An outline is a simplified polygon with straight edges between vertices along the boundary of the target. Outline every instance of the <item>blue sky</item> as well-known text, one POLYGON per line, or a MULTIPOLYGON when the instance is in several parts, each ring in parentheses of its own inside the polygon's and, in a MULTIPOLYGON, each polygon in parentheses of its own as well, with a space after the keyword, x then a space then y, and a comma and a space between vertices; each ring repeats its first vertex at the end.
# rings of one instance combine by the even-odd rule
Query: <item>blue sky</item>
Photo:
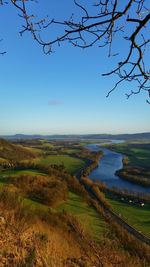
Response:
MULTIPOLYGON (((105 78, 100 74, 111 69, 113 62, 108 59, 104 50, 94 47, 84 51, 73 47, 65 43, 60 48, 56 48, 54 53, 49 56, 44 55, 41 48, 33 41, 30 35, 25 34, 21 38, 18 33, 21 25, 20 18, 17 17, 17 13, 15 9, 8 5, 0 9, 0 17, 1 25, 5 26, 1 28, 0 37, 4 39, 0 44, 1 51, 7 49, 7 54, 0 57, 0 70, 1 74, 0 93, 0 134, 11 134, 20 133, 33 134, 37 133, 41 134, 100 133, 124 133, 145 132, 150 131, 150 121, 149 117, 150 107, 145 100, 146 96, 143 93, 126 100, 125 93, 128 89, 126 84, 121 86, 108 98, 106 98, 107 93, 112 87, 115 81, 113 77, 105 78)), ((37 10, 43 14, 46 12, 61 17, 63 5, 67 7, 64 12, 64 16, 72 11, 72 6, 67 0, 59 2, 43 0, 42 6, 37 6, 37 10)))

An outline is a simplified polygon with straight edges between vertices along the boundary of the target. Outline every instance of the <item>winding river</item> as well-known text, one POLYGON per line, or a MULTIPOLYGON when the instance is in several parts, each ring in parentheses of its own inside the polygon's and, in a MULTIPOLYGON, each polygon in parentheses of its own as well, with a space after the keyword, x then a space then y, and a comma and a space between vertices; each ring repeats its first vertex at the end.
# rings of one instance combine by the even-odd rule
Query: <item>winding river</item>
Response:
MULTIPOLYGON (((122 158, 123 160, 123 155, 119 153, 110 150, 102 146, 107 143, 103 143, 101 144, 90 144, 85 147, 89 149, 89 150, 94 151, 103 151, 104 154, 99 163, 98 167, 91 172, 89 176, 92 180, 99 180, 105 184, 110 188, 116 188, 130 191, 138 193, 150 194, 150 189, 140 185, 137 185, 128 181, 122 179, 116 175, 115 176, 115 172, 123 167, 122 158)), ((115 140, 117 141, 112 141, 112 143, 120 143, 120 141, 115 140)))

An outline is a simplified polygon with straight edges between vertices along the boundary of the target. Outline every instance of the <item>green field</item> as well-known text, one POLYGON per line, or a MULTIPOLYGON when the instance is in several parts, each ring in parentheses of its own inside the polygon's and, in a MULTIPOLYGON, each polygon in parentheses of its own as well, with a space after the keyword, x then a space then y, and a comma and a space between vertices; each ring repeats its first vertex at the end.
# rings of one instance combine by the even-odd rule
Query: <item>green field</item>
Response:
POLYGON ((138 148, 131 148, 130 151, 131 155, 130 159, 131 165, 135 165, 138 164, 138 166, 145 167, 146 167, 150 168, 150 150, 146 149, 138 148))
POLYGON ((35 159, 34 161, 43 165, 48 166, 52 164, 60 165, 63 164, 68 172, 71 174, 75 174, 80 168, 84 167, 85 163, 86 162, 82 160, 77 158, 66 155, 51 155, 49 156, 43 157, 35 159))
POLYGON ((37 146, 36 148, 31 146, 21 146, 23 147, 27 150, 35 154, 36 155, 38 155, 42 153, 43 152, 41 147, 39 145, 39 149, 37 146))
POLYGON ((150 237, 150 205, 147 204, 143 207, 136 205, 124 203, 118 200, 116 200, 108 198, 109 201, 113 208, 116 213, 120 214, 122 218, 123 218, 136 229, 146 235, 150 237))
POLYGON ((103 234, 107 232, 107 227, 104 221, 103 217, 101 217, 99 213, 93 208, 95 207, 89 206, 86 202, 85 203, 81 197, 71 192, 69 192, 69 199, 55 208, 51 208, 46 205, 40 203, 30 199, 26 198, 23 199, 23 204, 27 207, 34 213, 38 214, 39 212, 41 215, 41 212, 46 214, 49 210, 50 209, 53 213, 65 211, 75 216, 81 223, 82 226, 84 230, 91 234, 91 235, 98 243, 101 239, 103 234))
POLYGON ((128 156, 129 160, 129 165, 134 166, 146 168, 150 168, 150 143, 144 144, 146 143, 136 143, 138 144, 132 143, 123 143, 125 144, 120 144, 113 146, 114 150, 123 154, 127 156, 128 156))
POLYGON ((80 152, 80 149, 74 148, 75 149, 71 148, 73 149, 69 148, 67 149, 65 149, 63 150, 65 154, 74 154, 80 152))
POLYGON ((43 147, 46 148, 44 147, 51 149, 55 147, 52 143, 44 142, 43 141, 42 147, 43 147))
POLYGON ((95 240, 99 241, 102 235, 106 230, 106 225, 103 219, 97 211, 91 206, 90 206, 86 203, 85 203, 81 197, 73 193, 69 192, 69 200, 59 206, 58 207, 58 211, 66 211, 76 216, 83 226, 85 230, 87 230, 93 236, 95 240))
POLYGON ((38 202, 30 199, 29 198, 25 198, 23 199, 23 203, 26 207, 30 208, 30 211, 31 209, 33 213, 36 212, 37 212, 37 213, 42 211, 43 212, 48 212, 50 208, 48 206, 38 202))

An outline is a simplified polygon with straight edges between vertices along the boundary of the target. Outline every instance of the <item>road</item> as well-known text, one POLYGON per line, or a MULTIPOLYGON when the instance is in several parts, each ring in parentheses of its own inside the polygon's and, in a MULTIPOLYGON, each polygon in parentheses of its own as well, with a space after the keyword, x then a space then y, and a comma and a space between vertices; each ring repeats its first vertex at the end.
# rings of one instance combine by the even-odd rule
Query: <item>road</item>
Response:
POLYGON ((97 200, 100 206, 101 207, 102 207, 106 216, 113 220, 121 226, 126 230, 133 236, 137 239, 146 244, 150 246, 150 238, 146 236, 133 227, 134 226, 129 225, 127 221, 126 221, 122 218, 116 213, 104 205, 104 203, 100 202, 100 200, 98 198, 91 189, 84 184, 83 183, 81 179, 81 174, 79 179, 79 172, 77 176, 77 177, 82 185, 83 185, 86 190, 90 195, 93 198, 97 200))

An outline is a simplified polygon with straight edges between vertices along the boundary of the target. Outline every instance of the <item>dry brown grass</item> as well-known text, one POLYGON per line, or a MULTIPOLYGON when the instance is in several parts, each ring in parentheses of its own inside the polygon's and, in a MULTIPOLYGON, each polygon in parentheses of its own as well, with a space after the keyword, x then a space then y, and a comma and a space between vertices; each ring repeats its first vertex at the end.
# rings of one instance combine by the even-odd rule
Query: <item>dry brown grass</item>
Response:
POLYGON ((139 257, 124 250, 120 245, 115 235, 111 236, 111 232, 102 240, 100 244, 96 244, 87 233, 82 230, 82 227, 74 217, 67 214, 62 214, 60 215, 56 213, 44 214, 33 214, 30 209, 23 205, 22 201, 18 199, 16 193, 11 192, 7 189, 3 189, 0 193, 0 267, 95 267, 116 267, 114 266, 123 267, 148 267, 149 265, 140 260, 139 257))

